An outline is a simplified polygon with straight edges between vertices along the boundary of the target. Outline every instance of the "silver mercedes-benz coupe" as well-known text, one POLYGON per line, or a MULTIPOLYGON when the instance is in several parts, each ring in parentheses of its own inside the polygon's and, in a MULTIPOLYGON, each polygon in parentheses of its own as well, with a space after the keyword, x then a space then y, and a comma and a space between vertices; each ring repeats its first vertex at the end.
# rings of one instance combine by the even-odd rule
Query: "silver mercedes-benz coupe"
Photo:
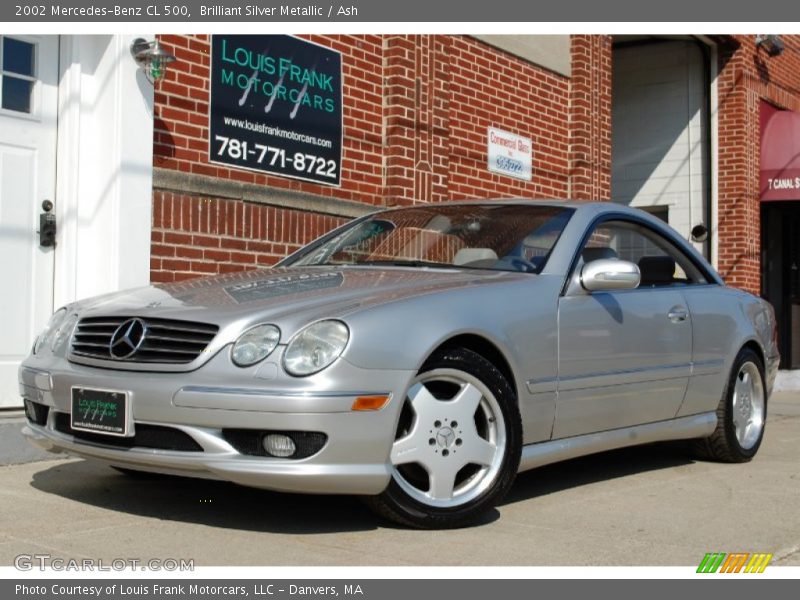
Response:
POLYGON ((744 462, 755 456, 764 435, 767 403, 779 362, 774 312, 767 302, 727 285, 693 247, 662 222, 646 213, 612 204, 501 200, 423 205, 373 213, 342 226, 285 258, 276 268, 136 289, 76 302, 57 310, 18 371, 28 421, 24 434, 38 446, 104 462, 127 473, 148 472, 211 478, 285 492, 360 494, 377 513, 404 525, 427 528, 457 527, 470 522, 504 498, 518 472, 565 459, 629 445, 676 439, 691 440, 699 457, 728 462, 744 462))

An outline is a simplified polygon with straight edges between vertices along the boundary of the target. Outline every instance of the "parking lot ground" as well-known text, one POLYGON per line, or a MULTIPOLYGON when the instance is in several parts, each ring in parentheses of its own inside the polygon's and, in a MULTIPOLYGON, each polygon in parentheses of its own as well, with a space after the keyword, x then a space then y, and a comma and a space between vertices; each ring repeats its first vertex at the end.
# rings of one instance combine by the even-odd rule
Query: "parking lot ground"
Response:
POLYGON ((173 478, 132 478, 100 465, 72 458, 42 459, 38 454, 27 462, 0 466, 0 565, 11 565, 18 554, 46 553, 60 558, 179 558, 194 559, 196 566, 243 565, 697 565, 706 552, 771 552, 774 565, 800 565, 800 392, 790 391, 773 395, 764 445, 752 463, 735 465, 694 461, 683 444, 659 444, 605 453, 521 473, 509 497, 479 525, 461 530, 428 532, 400 529, 375 518, 356 498, 328 496, 294 496, 249 489, 225 483, 173 478))

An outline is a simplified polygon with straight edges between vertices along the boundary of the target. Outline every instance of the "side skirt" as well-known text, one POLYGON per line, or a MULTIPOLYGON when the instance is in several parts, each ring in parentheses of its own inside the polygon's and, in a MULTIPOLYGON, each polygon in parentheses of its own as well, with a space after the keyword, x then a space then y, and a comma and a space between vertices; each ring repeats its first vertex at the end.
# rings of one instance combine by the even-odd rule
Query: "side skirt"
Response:
POLYGON ((525 471, 545 465, 582 456, 624 447, 662 441, 708 437, 714 430, 718 420, 714 411, 680 418, 555 440, 527 445, 522 450, 519 472, 525 471))

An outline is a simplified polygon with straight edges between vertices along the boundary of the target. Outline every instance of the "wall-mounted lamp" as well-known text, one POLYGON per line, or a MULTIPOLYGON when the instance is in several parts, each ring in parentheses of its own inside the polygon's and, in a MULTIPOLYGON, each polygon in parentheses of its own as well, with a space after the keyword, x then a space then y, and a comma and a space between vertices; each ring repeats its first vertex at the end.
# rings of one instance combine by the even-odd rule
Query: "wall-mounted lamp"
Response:
POLYGON ((701 243, 705 242, 708 238, 709 231, 707 227, 703 224, 698 224, 693 227, 691 231, 691 237, 692 241, 696 242, 701 243))
POLYGON ((176 57, 165 50, 156 39, 150 42, 142 38, 136 38, 131 44, 130 51, 137 65, 142 68, 148 80, 154 84, 164 76, 166 72, 168 64, 176 61, 176 57))
POLYGON ((785 46, 779 35, 757 35, 755 39, 756 47, 765 50, 770 57, 776 57, 783 53, 785 46))

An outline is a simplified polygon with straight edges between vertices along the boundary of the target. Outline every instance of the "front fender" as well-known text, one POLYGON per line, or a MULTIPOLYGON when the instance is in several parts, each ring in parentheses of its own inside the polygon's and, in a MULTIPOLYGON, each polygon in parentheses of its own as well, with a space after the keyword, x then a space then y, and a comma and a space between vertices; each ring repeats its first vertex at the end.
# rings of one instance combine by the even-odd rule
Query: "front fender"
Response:
POLYGON ((360 368, 418 370, 434 350, 450 339, 465 334, 480 336, 495 346, 504 356, 512 371, 523 421, 525 443, 549 439, 555 410, 555 385, 557 373, 557 298, 563 281, 562 277, 540 275, 507 283, 471 287, 419 296, 353 313, 344 318, 351 330, 351 338, 343 358, 360 368))

